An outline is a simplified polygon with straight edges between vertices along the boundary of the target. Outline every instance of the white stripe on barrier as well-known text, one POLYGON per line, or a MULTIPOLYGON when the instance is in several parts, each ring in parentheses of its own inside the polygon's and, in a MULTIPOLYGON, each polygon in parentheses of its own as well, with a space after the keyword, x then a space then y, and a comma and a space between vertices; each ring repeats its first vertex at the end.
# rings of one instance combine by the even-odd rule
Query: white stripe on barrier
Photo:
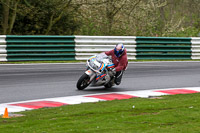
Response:
POLYGON ((192 36, 191 41, 192 44, 196 44, 200 45, 200 37, 193 37, 192 36))
POLYGON ((136 59, 136 44, 136 36, 75 36, 75 42, 76 60, 86 60, 91 56, 95 54, 103 52, 108 51, 114 48, 116 44, 121 43, 123 43, 125 46, 127 50, 128 59, 136 59), (89 54, 90 53, 92 54, 89 54))
POLYGON ((1 35, 0 38, 0 61, 7 61, 6 56, 7 58, 7 54, 5 53, 7 53, 6 48, 6 44, 5 46, 6 42, 6 36, 5 35, 1 35))
POLYGON ((6 35, 0 35, 0 44, 6 44, 6 35))
POLYGON ((77 53, 76 51, 76 54, 75 59, 78 60, 86 60, 90 57, 94 55, 98 54, 98 52, 88 53, 77 53))
POLYGON ((0 54, 0 61, 7 61, 6 56, 7 58, 7 54, 0 54))
POLYGON ((6 45, 0 45, 0 54, 3 54, 7 53, 6 50, 6 45))
MULTIPOLYGON (((93 53, 76 53, 75 59, 78 60, 86 60, 90 57, 94 55, 98 54, 100 53, 95 52, 93 53)), ((128 59, 131 60, 136 60, 136 53, 127 53, 128 59)))
MULTIPOLYGON (((92 56, 100 53, 95 52, 93 53, 76 53, 77 56, 81 55, 82 56, 92 56)), ((136 53, 127 53, 128 56, 136 56, 136 53)))
MULTIPOLYGON (((75 48, 76 52, 99 52, 97 53, 108 51, 112 49, 103 48, 97 49, 88 49, 90 48, 84 49, 80 49, 76 48, 76 50, 75 48)), ((134 49, 127 49, 127 53, 130 52, 136 52, 136 50, 134 49)))
POLYGON ((125 40, 130 39, 136 39, 136 36, 85 36, 77 35, 76 34, 75 39, 110 39, 108 40, 113 39, 117 39, 121 40, 122 39, 127 39, 125 40))
MULTIPOLYGON (((110 49, 110 50, 114 48, 116 45, 91 45, 93 44, 87 45, 78 45, 77 43, 76 47, 77 49, 88 48, 94 49, 105 48, 110 49)), ((136 45, 126 45, 124 46, 128 49, 135 49, 136 47, 136 45)))
POLYGON ((192 45, 191 51, 192 49, 192 54, 191 58, 194 59, 200 59, 200 37, 192 37, 191 41, 192 45))
POLYGON ((119 43, 122 43, 126 45, 127 44, 136 44, 136 41, 131 41, 123 40, 125 41, 111 40, 79 40, 75 39, 76 44, 106 44, 104 45, 108 44, 112 44, 115 45, 119 43))

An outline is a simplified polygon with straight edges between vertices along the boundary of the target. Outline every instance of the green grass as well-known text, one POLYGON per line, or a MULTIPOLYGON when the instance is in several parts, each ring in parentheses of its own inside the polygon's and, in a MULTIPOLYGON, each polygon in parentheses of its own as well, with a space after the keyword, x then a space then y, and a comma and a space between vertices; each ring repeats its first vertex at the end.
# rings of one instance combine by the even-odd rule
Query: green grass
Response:
POLYGON ((0 132, 5 133, 69 133, 135 133, 191 133, 199 133, 200 129, 200 94, 186 94, 188 95, 183 95, 165 96, 161 99, 150 99, 136 98, 125 100, 119 100, 109 101, 94 103, 87 103, 76 105, 68 105, 60 107, 54 108, 44 108, 36 110, 22 112, 19 114, 23 114, 26 116, 7 119, 0 118, 0 132), (132 108, 134 104, 135 108, 132 108))

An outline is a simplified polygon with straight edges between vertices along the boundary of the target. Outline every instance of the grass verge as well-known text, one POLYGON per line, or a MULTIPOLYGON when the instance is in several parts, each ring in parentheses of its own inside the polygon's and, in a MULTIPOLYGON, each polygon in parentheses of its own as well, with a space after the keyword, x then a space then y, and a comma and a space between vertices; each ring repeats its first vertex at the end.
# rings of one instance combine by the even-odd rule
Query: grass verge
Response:
POLYGON ((67 132, 76 133, 134 133, 173 133, 177 133, 200 132, 200 118, 199 120, 200 112, 200 95, 198 92, 197 94, 177 95, 169 96, 165 96, 161 99, 150 99, 136 98, 124 100, 119 100, 109 101, 94 103, 85 103, 77 105, 68 105, 60 107, 54 108, 44 108, 36 110, 22 112, 20 113, 26 116, 7 119, 0 118, 0 132, 5 133, 69 133, 67 132))

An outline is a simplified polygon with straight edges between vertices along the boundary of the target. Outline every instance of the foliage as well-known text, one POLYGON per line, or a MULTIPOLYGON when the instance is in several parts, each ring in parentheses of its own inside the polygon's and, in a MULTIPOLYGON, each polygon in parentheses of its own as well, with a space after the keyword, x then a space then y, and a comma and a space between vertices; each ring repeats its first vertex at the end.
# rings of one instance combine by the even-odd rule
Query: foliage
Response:
POLYGON ((180 31, 166 34, 166 36, 171 36, 186 37, 191 37, 200 36, 200 30, 196 29, 198 28, 192 27, 188 27, 186 28, 182 28, 180 31))
POLYGON ((134 0, 136 1, 128 0, 41 0, 0 0, 0 34, 33 35, 41 34, 58 35, 69 35, 73 34, 80 35, 122 35, 145 36, 197 36, 200 31, 200 0, 134 0))
MULTIPOLYGON (((75 11, 78 9, 76 6, 70 6, 71 2, 71 0, 66 1, 60 0, 42 0, 44 1, 37 0, 31 1, 23 0, 25 1, 21 1, 20 5, 18 5, 17 12, 17 17, 15 20, 14 28, 12 30, 12 34, 32 35, 39 34, 58 34, 56 35, 65 34, 73 34, 75 31, 79 26, 79 22, 75 19, 76 13, 75 11)), ((9 10, 12 10, 11 6, 10 8, 9 6, 9 10)), ((9 17, 13 17, 11 15, 10 13, 9 17)))

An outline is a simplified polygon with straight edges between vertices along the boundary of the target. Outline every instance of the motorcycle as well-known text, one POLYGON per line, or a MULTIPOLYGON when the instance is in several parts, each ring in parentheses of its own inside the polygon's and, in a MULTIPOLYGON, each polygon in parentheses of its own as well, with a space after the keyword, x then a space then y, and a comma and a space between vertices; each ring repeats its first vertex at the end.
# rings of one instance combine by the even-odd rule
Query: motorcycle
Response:
POLYGON ((78 90, 83 90, 90 85, 91 86, 103 86, 106 88, 110 88, 116 84, 114 82, 115 78, 114 74, 115 75, 112 70, 114 69, 114 65, 111 58, 104 53, 100 53, 102 54, 95 55, 91 57, 87 60, 86 66, 86 70, 84 74, 80 77, 76 85, 78 90))

